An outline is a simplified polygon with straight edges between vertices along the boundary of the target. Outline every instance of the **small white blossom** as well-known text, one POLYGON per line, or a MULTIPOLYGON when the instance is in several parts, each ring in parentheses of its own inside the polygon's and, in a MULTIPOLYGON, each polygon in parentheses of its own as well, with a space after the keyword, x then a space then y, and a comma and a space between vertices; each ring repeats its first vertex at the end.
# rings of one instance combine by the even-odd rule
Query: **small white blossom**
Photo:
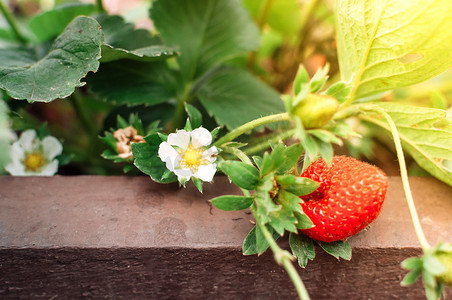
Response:
POLYGON ((61 144, 54 136, 47 136, 41 141, 37 136, 35 130, 27 130, 23 132, 18 140, 12 144, 10 152, 11 159, 10 163, 5 166, 6 171, 15 176, 31 176, 35 175, 48 176, 54 175, 58 169, 58 161, 54 158, 61 154, 63 149, 61 144))
POLYGON ((208 182, 212 181, 213 177, 216 172, 216 157, 218 153, 218 149, 214 146, 207 148, 212 142, 212 134, 206 129, 201 127, 189 132, 185 130, 180 130, 175 133, 169 134, 167 141, 160 144, 158 154, 161 160, 165 162, 168 169, 177 175, 179 182, 183 180, 189 180, 192 176, 208 182))

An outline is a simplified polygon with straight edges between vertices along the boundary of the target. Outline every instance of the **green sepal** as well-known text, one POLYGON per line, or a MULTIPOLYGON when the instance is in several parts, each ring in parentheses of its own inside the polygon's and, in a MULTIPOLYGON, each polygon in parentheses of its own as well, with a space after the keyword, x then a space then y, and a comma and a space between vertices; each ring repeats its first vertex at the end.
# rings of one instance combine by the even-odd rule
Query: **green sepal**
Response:
POLYGON ((123 167, 123 172, 126 173, 130 172, 134 167, 133 165, 127 165, 123 167))
POLYGON ((191 179, 193 183, 200 193, 204 192, 203 191, 203 180, 200 179, 195 177, 192 177, 191 179))
POLYGON ((275 176, 277 183, 285 190, 297 196, 301 196, 309 194, 315 191, 321 184, 308 178, 297 176, 292 175, 281 175, 275 176))
POLYGON ((316 143, 319 155, 326 161, 328 165, 331 165, 332 159, 333 159, 334 151, 332 146, 331 143, 327 143, 323 141, 316 139, 314 139, 315 143, 316 143))
POLYGON ((294 214, 297 220, 297 224, 296 225, 298 229, 309 229, 314 227, 314 225, 310 219, 304 212, 302 213, 295 212, 294 214))
POLYGON ((346 83, 342 81, 339 81, 330 86, 325 92, 325 94, 331 96, 335 98, 341 103, 345 102, 347 99, 352 89, 351 85, 346 83))
POLYGON ((252 158, 255 164, 260 171, 261 169, 263 160, 262 157, 258 156, 253 156, 252 158))
POLYGON ((294 87, 294 94, 297 95, 298 95, 303 88, 303 86, 306 86, 309 80, 309 76, 306 69, 303 65, 300 65, 297 72, 293 85, 294 87))
POLYGON ((343 145, 343 141, 339 138, 335 136, 336 135, 331 132, 323 129, 312 129, 307 132, 322 141, 326 143, 333 143, 338 145, 341 146, 343 145))
POLYGON ((422 264, 422 259, 417 257, 411 257, 406 259, 401 263, 401 265, 402 267, 409 270, 413 270, 422 268, 423 262, 422 264))
POLYGON ((309 260, 313 260, 315 257, 315 249, 314 245, 313 240, 302 234, 297 234, 291 233, 289 237, 289 244, 293 254, 297 259, 300 267, 305 268, 309 260))
POLYGON ((253 197, 249 196, 249 197, 245 196, 231 195, 223 195, 225 196, 220 196, 210 200, 214 206, 222 210, 229 211, 233 211, 242 210, 248 208, 253 202, 253 197))
POLYGON ((329 66, 327 63, 323 68, 319 68, 312 78, 310 82, 310 90, 313 94, 314 93, 318 91, 322 88, 326 81, 328 77, 327 75, 329 71, 329 66))
POLYGON ((338 259, 342 258, 346 260, 350 260, 352 256, 352 250, 348 241, 340 241, 327 243, 325 242, 317 241, 318 245, 329 254, 333 256, 338 259))
POLYGON ((254 166, 238 161, 223 161, 218 164, 218 168, 226 174, 233 183, 242 188, 249 190, 254 190, 259 182, 259 172, 254 166))
POLYGON ((187 103, 185 103, 185 110, 189 118, 192 129, 194 129, 200 127, 202 124, 202 115, 200 111, 198 109, 191 105, 187 103))

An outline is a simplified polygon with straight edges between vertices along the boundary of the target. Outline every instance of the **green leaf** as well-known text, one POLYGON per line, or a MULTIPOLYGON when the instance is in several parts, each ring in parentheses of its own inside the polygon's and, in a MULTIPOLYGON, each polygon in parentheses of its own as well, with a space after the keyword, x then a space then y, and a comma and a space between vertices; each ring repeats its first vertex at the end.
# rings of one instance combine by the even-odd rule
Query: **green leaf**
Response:
POLYGON ((317 242, 322 249, 323 249, 329 254, 333 256, 338 259, 338 258, 342 258, 346 260, 350 260, 352 256, 352 250, 348 242, 346 241, 340 241, 328 243, 317 241, 317 242))
POLYGON ((105 44, 112 46, 112 47, 127 50, 133 50, 156 45, 163 45, 160 39, 152 36, 149 30, 143 29, 135 29, 135 24, 126 22, 121 16, 115 15, 108 15, 104 14, 97 17, 97 19, 105 36, 105 44))
POLYGON ((232 211, 241 210, 248 208, 253 202, 253 197, 240 196, 234 195, 227 195, 223 196, 220 196, 213 199, 211 201, 214 206, 222 210, 228 211, 232 211))
POLYGON ((296 176, 288 174, 290 175, 284 175, 276 176, 275 178, 278 183, 282 188, 288 192, 295 194, 297 196, 301 196, 309 194, 315 191, 320 185, 320 183, 304 177, 296 176))
POLYGON ((117 104, 126 104, 132 106, 143 104, 154 105, 165 102, 175 97, 179 82, 176 73, 168 68, 165 62, 159 62, 147 63, 131 61, 116 61, 114 62, 102 64, 97 73, 93 74, 87 78, 88 85, 93 93, 105 101, 117 104))
POLYGON ((44 12, 32 18, 29 24, 30 29, 39 40, 39 41, 44 42, 54 38, 60 34, 73 19, 81 15, 88 16, 96 12, 96 8, 94 4, 69 3, 44 12))
MULTIPOLYGON (((417 107, 393 103, 379 103, 378 106, 384 109, 391 117, 395 123, 404 148, 414 159, 420 166, 438 179, 452 186, 452 171, 448 169, 443 163, 452 160, 452 121, 445 111, 437 109, 417 107)), ((373 123, 389 131, 390 129, 386 121, 380 116, 376 114, 362 116, 364 119, 373 123)))
POLYGON ((315 248, 312 240, 306 236, 302 234, 297 234, 291 233, 289 237, 289 243, 293 254, 297 259, 300 267, 305 268, 309 260, 313 260, 315 257, 315 248))
POLYGON ((129 51, 119 48, 115 48, 109 45, 102 45, 102 57, 99 61, 103 63, 124 59, 142 61, 149 62, 163 60, 175 56, 179 52, 174 48, 162 45, 155 45, 137 49, 129 51))
POLYGON ((76 88, 85 85, 79 80, 91 72, 96 71, 99 66, 100 46, 103 42, 103 35, 95 19, 88 17, 77 17, 56 40, 47 55, 38 61, 30 54, 21 55, 25 52, 19 50, 16 55, 10 52, 18 50, 6 49, 0 49, 0 88, 5 89, 12 98, 21 99, 26 99, 30 102, 49 102, 58 98, 63 98, 71 95, 76 88))
POLYGON ((242 188, 249 190, 254 190, 259 182, 259 171, 255 167, 239 161, 223 161, 218 163, 218 168, 226 174, 233 183, 242 188))
POLYGON ((132 152, 135 159, 134 164, 139 170, 148 175, 155 181, 159 183, 166 183, 173 182, 177 180, 177 176, 173 173, 168 173, 169 170, 166 168, 166 164, 162 161, 158 155, 158 150, 161 140, 158 134, 153 134, 146 137, 145 138, 146 143, 133 143, 131 146, 132 152))
MULTIPOLYGON (((259 226, 254 226, 245 239, 242 248, 242 253, 245 255, 249 255, 260 254, 264 252, 268 249, 269 245, 262 233, 258 227, 259 226)), ((274 240, 277 240, 280 236, 268 225, 267 228, 272 234, 274 240)))
POLYGON ((197 128, 201 126, 202 124, 202 115, 197 108, 187 103, 185 103, 185 109, 190 120, 190 121, 192 128, 197 128))
POLYGON ((245 70, 230 68, 222 68, 215 72, 203 83, 198 92, 199 99, 208 112, 214 117, 218 124, 224 125, 229 129, 233 129, 245 123, 266 115, 283 112, 284 108, 283 102, 281 101, 278 93, 245 70))
POLYGON ((257 48, 259 44, 259 33, 256 26, 238 0, 219 0, 215 1, 203 0, 161 0, 153 2, 151 13, 151 18, 166 44, 180 47, 181 55, 177 59, 187 82, 205 72, 213 66, 220 64, 226 60, 257 48))
POLYGON ((342 78, 347 81, 352 80, 352 98, 360 98, 398 87, 405 86, 424 81, 435 76, 448 69, 452 64, 452 56, 450 52, 452 45, 452 20, 450 16, 452 12, 452 1, 446 0, 385 1, 375 0, 358 2, 350 0, 338 1, 336 12, 338 49, 342 78))

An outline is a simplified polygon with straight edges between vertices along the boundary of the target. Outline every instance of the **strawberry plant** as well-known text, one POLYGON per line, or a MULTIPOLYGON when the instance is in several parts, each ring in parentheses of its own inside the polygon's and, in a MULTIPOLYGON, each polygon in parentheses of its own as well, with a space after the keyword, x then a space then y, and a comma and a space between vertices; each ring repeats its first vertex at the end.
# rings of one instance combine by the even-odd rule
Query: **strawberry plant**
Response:
POLYGON ((450 244, 429 245, 419 222, 409 184, 408 172, 425 172, 452 186, 452 120, 450 116, 451 78, 447 71, 452 65, 451 1, 447 0, 411 1, 369 1, 358 3, 347 0, 328 1, 264 0, 259 1, 159 0, 140 3, 138 16, 152 21, 153 27, 137 29, 131 16, 110 14, 101 0, 94 4, 53 0, 47 8, 30 0, 17 3, 0 1, 4 22, 0 23, 0 145, 11 150, 0 153, 0 167, 13 175, 44 175, 42 171, 63 174, 146 174, 158 183, 179 182, 181 186, 193 183, 201 193, 205 182, 211 182, 220 171, 242 190, 243 195, 223 195, 211 200, 212 204, 223 211, 250 209, 255 219, 255 226, 243 240, 244 255, 260 254, 270 249, 289 275, 302 299, 310 298, 292 262, 296 258, 302 268, 315 257, 315 244, 336 258, 351 259, 351 249, 347 239, 367 227, 378 215, 384 200, 387 187, 386 175, 378 168, 352 158, 334 155, 335 148, 347 146, 350 154, 372 159, 372 148, 384 146, 398 161, 404 189, 416 233, 423 251, 422 257, 408 259, 401 264, 410 271, 401 284, 410 285, 422 274, 427 297, 432 300, 441 297, 444 284, 451 284, 450 244), (276 240, 287 233, 291 252, 281 249, 276 240), (62 154, 59 142, 43 143, 51 133, 64 143, 62 154), (25 134, 15 141, 14 132, 25 134))

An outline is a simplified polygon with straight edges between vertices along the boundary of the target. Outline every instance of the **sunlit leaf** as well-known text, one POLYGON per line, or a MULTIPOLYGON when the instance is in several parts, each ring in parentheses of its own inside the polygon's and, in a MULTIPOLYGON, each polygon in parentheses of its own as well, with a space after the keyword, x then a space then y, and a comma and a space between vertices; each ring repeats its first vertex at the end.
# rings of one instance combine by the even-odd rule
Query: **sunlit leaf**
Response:
MULTIPOLYGON (((379 103, 378 106, 384 109, 391 117, 395 123, 399 133, 403 146, 421 167, 440 180, 452 186, 452 172, 443 163, 452 160, 452 121, 445 111, 437 109, 417 107, 392 103, 379 103)), ((363 116, 364 119, 384 128, 389 130, 389 126, 385 120, 377 114, 372 114, 363 116)))
POLYGON ((452 64, 452 33, 450 29, 452 25, 452 0, 391 0, 385 1, 375 0, 367 1, 339 0, 337 4, 336 14, 337 24, 337 35, 340 66, 343 79, 347 81, 352 80, 352 97, 357 99, 398 87, 405 86, 420 82, 433 77, 448 69, 452 64))

